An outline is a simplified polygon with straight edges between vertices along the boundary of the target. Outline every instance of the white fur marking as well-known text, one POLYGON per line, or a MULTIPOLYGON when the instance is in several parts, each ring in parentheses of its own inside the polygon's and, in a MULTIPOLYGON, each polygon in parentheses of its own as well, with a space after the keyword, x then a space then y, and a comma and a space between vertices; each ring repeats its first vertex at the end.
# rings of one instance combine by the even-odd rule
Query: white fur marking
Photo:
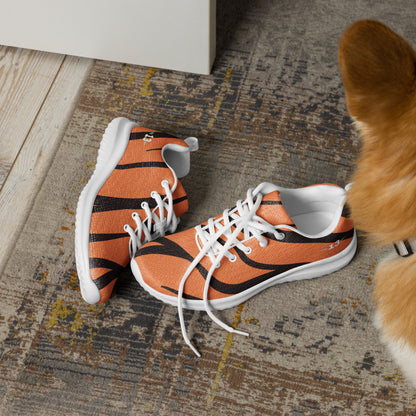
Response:
POLYGON ((383 325, 380 317, 380 313, 377 311, 374 319, 374 323, 376 327, 381 331, 381 340, 385 343, 387 347, 394 359, 401 369, 406 378, 416 387, 416 351, 409 346, 407 342, 402 339, 397 341, 390 338, 386 336, 383 330, 383 325))

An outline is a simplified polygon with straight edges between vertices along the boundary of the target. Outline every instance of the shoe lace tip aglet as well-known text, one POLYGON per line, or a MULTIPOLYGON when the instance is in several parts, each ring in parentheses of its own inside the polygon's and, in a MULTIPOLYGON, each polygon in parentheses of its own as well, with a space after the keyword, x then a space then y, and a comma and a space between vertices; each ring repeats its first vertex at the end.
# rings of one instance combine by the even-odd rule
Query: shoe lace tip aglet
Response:
POLYGON ((248 337, 249 337, 250 334, 247 332, 233 329, 235 330, 231 331, 236 334, 242 335, 248 337))
POLYGON ((192 350, 197 357, 200 358, 201 358, 201 355, 194 345, 191 343, 188 344, 188 345, 192 350))

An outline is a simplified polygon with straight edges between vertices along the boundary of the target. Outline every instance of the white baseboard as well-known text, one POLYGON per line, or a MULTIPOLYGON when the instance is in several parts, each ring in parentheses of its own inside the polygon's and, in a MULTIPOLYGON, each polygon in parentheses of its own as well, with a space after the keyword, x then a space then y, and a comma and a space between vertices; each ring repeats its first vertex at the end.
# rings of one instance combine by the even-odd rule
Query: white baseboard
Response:
POLYGON ((0 0, 1 17, 0 22, 0 43, 5 45, 134 64, 196 73, 209 74, 214 60, 216 43, 215 34, 216 0, 73 0, 67 1, 45 0, 0 0))

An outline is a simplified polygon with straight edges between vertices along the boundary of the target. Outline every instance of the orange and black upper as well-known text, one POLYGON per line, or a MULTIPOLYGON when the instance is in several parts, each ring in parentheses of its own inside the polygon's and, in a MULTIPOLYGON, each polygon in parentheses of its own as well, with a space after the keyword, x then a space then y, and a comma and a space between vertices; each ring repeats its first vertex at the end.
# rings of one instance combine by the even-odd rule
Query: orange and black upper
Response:
POLYGON ((185 191, 172 170, 165 161, 162 154, 164 146, 171 144, 188 147, 185 141, 161 132, 137 126, 131 130, 129 141, 124 154, 115 168, 96 195, 91 215, 89 238, 89 263, 91 278, 99 290, 101 295, 100 303, 106 301, 110 296, 117 278, 122 270, 130 261, 129 250, 129 234, 124 231, 124 225, 128 224, 134 229, 136 225, 132 219, 132 213, 137 212, 143 222, 146 216, 141 204, 145 202, 153 209, 156 205, 156 200, 150 196, 154 190, 164 198, 164 190, 161 184, 162 180, 167 180, 172 189, 176 184, 173 194, 173 209, 177 217, 181 215, 188 210, 188 200, 185 191))

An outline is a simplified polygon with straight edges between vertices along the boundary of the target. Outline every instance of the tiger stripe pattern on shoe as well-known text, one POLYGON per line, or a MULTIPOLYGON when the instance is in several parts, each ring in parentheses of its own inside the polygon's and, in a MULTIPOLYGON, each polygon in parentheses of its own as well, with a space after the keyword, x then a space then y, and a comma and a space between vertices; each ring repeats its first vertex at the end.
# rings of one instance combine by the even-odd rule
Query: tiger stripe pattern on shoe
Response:
MULTIPOLYGON (((279 241, 272 233, 265 233, 264 236, 274 245, 281 245, 280 249, 292 254, 292 261, 289 263, 284 263, 273 264, 254 261, 240 249, 234 247, 234 251, 239 260, 252 269, 253 269, 249 278, 246 274, 246 279, 235 284, 235 280, 230 283, 229 275, 227 275, 227 281, 218 280, 214 275, 211 279, 209 295, 209 299, 216 299, 240 293, 266 281, 272 277, 298 267, 303 266, 321 259, 319 254, 314 257, 309 255, 308 261, 304 261, 304 257, 300 258, 298 254, 301 248, 315 253, 326 250, 333 250, 333 254, 337 254, 348 246, 354 237, 354 230, 352 227, 350 230, 338 233, 334 233, 330 236, 314 239, 311 243, 311 239, 289 231, 285 231, 285 237, 279 241), (301 247, 301 245, 306 245, 309 247, 301 247), (314 248, 309 245, 316 245, 314 248)), ((153 244, 148 244, 139 251, 137 256, 156 255, 162 256, 167 255, 182 259, 188 262, 188 266, 195 258, 182 247, 167 237, 157 239, 157 243, 153 244)), ((184 299, 202 300, 202 286, 198 291, 190 289, 187 285, 183 295, 184 299)), ((204 281, 209 273, 209 264, 207 269, 200 263, 196 266, 196 270, 199 274, 204 281)), ((177 289, 166 285, 160 285, 158 291, 169 295, 178 293, 177 289)), ((220 239, 221 244, 225 244, 225 241, 220 239)))
MULTIPOLYGON (((106 130, 100 148, 96 171, 81 195, 77 210, 77 220, 76 235, 78 232, 77 249, 77 265, 82 295, 88 303, 102 303, 110 297, 119 274, 130 261, 129 247, 131 236, 125 229, 126 224, 134 231, 137 227, 132 214, 137 213, 141 221, 145 221, 149 210, 161 218, 166 218, 166 207, 168 196, 163 182, 167 183, 171 192, 173 213, 176 218, 188 210, 188 201, 186 193, 177 177, 174 169, 165 157, 169 152, 176 155, 178 161, 189 165, 189 146, 185 141, 165 133, 136 125, 126 119, 115 119, 106 130), (158 200, 165 202, 162 206, 158 200)), ((161 235, 159 229, 159 234, 152 229, 151 234, 156 237, 161 235)), ((138 240, 144 242, 144 234, 138 236, 138 240)), ((146 227, 151 227, 155 220, 150 220, 146 227)))
POLYGON ((182 308, 206 311, 214 321, 227 330, 233 330, 216 318, 211 311, 234 307, 265 289, 279 283, 312 278, 331 273, 347 265, 355 254, 357 242, 353 223, 345 214, 346 191, 342 188, 331 184, 317 185, 295 189, 280 188, 267 182, 247 191, 247 199, 238 201, 234 208, 191 229, 157 239, 142 246, 130 264, 136 279, 150 294, 163 301, 178 307, 183 336, 188 345, 198 354, 187 337, 183 322, 182 308))

